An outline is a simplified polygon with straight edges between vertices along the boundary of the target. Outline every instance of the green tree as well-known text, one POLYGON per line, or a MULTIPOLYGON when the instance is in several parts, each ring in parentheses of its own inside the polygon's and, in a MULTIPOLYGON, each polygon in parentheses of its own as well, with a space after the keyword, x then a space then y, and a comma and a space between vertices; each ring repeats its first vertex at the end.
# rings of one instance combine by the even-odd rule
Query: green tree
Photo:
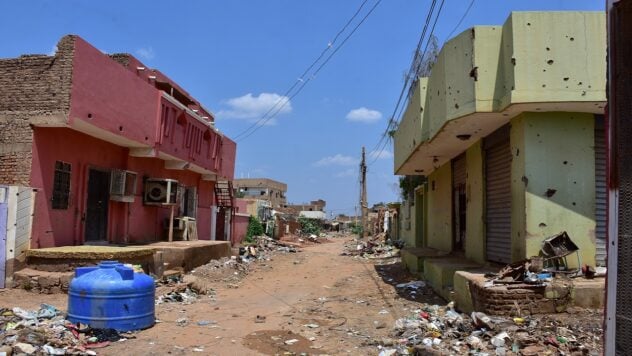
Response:
POLYGON ((316 219, 313 219, 302 216, 298 218, 298 221, 300 225, 302 233, 306 234, 310 234, 319 235, 321 230, 321 224, 320 220, 316 219))
POLYGON ((254 241, 253 238, 255 236, 259 236, 264 235, 264 229, 261 223, 258 218, 254 216, 250 216, 246 235, 245 240, 246 242, 251 243, 254 241))

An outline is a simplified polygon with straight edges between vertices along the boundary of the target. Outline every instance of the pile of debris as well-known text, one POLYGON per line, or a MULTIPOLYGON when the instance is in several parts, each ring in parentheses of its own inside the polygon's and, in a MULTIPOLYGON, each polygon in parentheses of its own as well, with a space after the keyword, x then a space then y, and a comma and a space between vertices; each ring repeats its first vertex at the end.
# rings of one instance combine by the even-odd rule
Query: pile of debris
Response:
POLYGON ((380 233, 365 240, 357 239, 345 245, 345 250, 341 255, 348 256, 353 256, 372 259, 387 258, 398 256, 400 248, 403 247, 400 241, 394 241, 388 238, 387 234, 383 233, 380 233))
POLYGON ((25 354, 29 355, 36 354, 65 355, 97 355, 93 349, 107 347, 111 342, 122 341, 135 337, 130 333, 121 334, 112 329, 94 329, 84 325, 76 325, 65 319, 64 313, 53 306, 43 303, 38 311, 29 311, 17 307, 10 309, 0 307, 0 321, 1 339, 0 354, 25 354))
POLYGON ((269 260, 275 252, 290 253, 300 252, 295 245, 289 242, 280 241, 264 235, 265 236, 253 236, 254 243, 240 248, 239 255, 240 259, 245 262, 251 262, 257 260, 269 260))
POLYGON ((600 354, 602 332, 600 319, 585 314, 586 322, 578 323, 575 316, 567 317, 565 321, 561 315, 544 315, 527 317, 503 318, 490 317, 480 312, 474 312, 470 315, 458 313, 453 307, 453 302, 446 306, 426 305, 416 310, 408 317, 396 320, 390 339, 376 340, 381 356, 394 355, 423 354, 517 355, 566 354, 600 354))
POLYGON ((254 244, 240 247, 238 256, 225 257, 217 260, 213 260, 204 265, 198 267, 186 275, 176 275, 167 277, 160 282, 166 291, 162 290, 156 300, 156 304, 173 303, 190 304, 200 299, 200 295, 206 295, 211 299, 215 300, 215 292, 214 288, 219 283, 223 283, 229 288, 238 288, 240 283, 250 271, 251 264, 256 261, 269 261, 275 253, 294 253, 300 251, 292 243, 275 240, 267 236, 254 236, 254 244))
POLYGON ((572 269, 568 267, 567 257, 575 254, 577 257, 577 265, 581 267, 581 261, 578 253, 579 249, 575 243, 571 240, 567 232, 564 231, 548 238, 543 241, 539 256, 534 256, 528 259, 504 266, 498 273, 489 273, 484 276, 488 278, 485 284, 485 288, 501 285, 507 286, 507 289, 536 289, 546 287, 555 278, 561 277, 564 279, 574 278, 582 276, 590 278, 605 276, 606 272, 605 267, 598 267, 594 268, 585 264, 580 268, 576 268, 572 269))

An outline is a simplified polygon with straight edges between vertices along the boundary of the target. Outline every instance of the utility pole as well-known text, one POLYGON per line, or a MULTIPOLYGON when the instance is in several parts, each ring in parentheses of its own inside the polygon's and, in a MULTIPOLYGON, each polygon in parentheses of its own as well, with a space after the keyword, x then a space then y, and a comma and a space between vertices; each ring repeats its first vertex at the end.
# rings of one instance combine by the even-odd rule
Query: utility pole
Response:
POLYGON ((366 179, 366 173, 367 169, 365 157, 365 148, 363 145, 362 150, 362 155, 360 167, 361 185, 361 192, 360 201, 361 211, 362 233, 362 237, 368 237, 368 204, 367 200, 366 179))

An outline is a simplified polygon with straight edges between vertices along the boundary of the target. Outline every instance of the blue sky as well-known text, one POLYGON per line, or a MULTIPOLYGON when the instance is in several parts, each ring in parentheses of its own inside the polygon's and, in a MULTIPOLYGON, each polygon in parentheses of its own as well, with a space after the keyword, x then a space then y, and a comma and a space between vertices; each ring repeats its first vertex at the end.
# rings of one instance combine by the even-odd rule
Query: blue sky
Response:
MULTIPOLYGON (((66 34, 78 34, 96 47, 108 53, 127 52, 135 55, 148 66, 159 69, 173 79, 216 114, 218 127, 232 138, 253 124, 287 90, 322 51, 364 0, 292 1, 288 0, 160 1, 58 1, 9 1, 0 3, 0 57, 12 57, 28 53, 50 53, 59 39, 66 34)), ((330 61, 278 115, 248 138, 238 141, 236 177, 267 177, 288 183, 288 200, 298 203, 322 198, 327 201, 327 210, 334 213, 352 213, 359 197, 358 167, 361 145, 372 151, 393 111, 431 0, 383 0, 357 31, 330 61)), ((605 1, 589 0, 477 0, 454 35, 471 26, 502 24, 512 10, 604 10, 605 1)), ((368 180, 369 203, 399 200, 394 175, 390 144, 369 167, 368 180)), ((446 0, 435 33, 441 45, 456 25, 471 0, 446 0)), ((370 9, 377 0, 368 0, 359 18, 370 9)), ((344 33, 334 45, 342 42, 344 33)))

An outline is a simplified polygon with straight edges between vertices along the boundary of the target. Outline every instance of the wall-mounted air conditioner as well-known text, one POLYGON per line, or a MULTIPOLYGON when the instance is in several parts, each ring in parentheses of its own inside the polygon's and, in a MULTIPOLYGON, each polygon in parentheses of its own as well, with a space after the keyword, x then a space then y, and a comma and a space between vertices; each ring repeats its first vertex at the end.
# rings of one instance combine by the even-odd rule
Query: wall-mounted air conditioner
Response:
POLYGON ((130 203, 134 201, 136 190, 137 172, 116 169, 111 171, 110 188, 110 200, 130 203))
POLYGON ((162 179, 150 178, 145 181, 144 198, 144 204, 149 205, 172 205, 176 204, 178 187, 178 181, 171 179, 162 179))

